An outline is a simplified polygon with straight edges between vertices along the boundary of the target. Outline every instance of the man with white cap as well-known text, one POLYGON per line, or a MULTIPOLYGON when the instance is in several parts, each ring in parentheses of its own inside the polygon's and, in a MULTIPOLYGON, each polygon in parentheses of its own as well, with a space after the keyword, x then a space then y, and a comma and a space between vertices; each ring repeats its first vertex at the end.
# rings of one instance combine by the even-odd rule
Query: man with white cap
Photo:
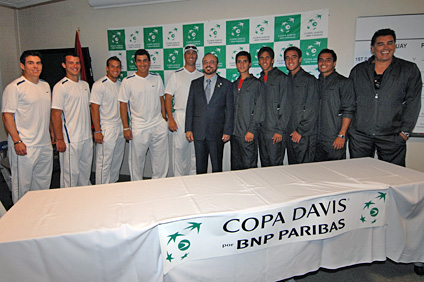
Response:
POLYGON ((173 154, 172 158, 172 163, 173 171, 175 176, 191 175, 196 174, 196 168, 194 146, 193 142, 188 142, 185 136, 185 125, 186 107, 191 81, 202 76, 202 72, 196 69, 196 63, 198 55, 198 48, 194 45, 190 44, 185 46, 184 51, 184 55, 185 63, 184 67, 177 70, 172 74, 167 83, 165 91, 165 102, 168 119, 168 126, 170 131, 172 131, 173 146, 172 150, 173 154))

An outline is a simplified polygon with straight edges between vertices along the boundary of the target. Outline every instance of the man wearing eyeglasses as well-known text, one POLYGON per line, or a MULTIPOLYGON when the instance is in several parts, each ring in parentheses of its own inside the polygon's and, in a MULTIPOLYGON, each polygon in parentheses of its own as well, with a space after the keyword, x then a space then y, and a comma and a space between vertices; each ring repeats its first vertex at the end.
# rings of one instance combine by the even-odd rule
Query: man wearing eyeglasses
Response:
POLYGON ((346 159, 346 134, 355 110, 355 99, 352 87, 351 80, 341 75, 335 70, 337 61, 337 55, 332 49, 323 49, 318 56, 318 67, 320 74, 318 79, 320 96, 320 105, 318 127, 317 143, 315 161, 324 161, 346 159))
POLYGON ((400 59, 394 56, 396 48, 396 36, 394 31, 390 29, 381 29, 374 33, 371 42, 371 52, 373 56, 367 61, 360 63, 352 69, 350 76, 353 81, 357 107, 350 131, 349 151, 351 158, 368 157, 374 157, 376 150, 379 159, 405 167, 406 143, 416 123, 421 107, 421 99, 422 83, 420 70, 414 63, 400 59))
POLYGON ((187 103, 185 127, 186 137, 189 142, 194 142, 196 159, 196 174, 207 173, 208 159, 210 155, 212 167, 212 172, 221 172, 223 155, 224 143, 228 141, 233 131, 233 102, 232 83, 226 79, 217 74, 218 63, 218 57, 211 53, 207 53, 202 60, 204 76, 192 81, 190 86, 189 95, 187 103))
POLYGON ((168 125, 169 129, 172 133, 172 144, 173 150, 171 159, 174 176, 192 175, 196 174, 194 145, 193 142, 188 142, 185 136, 185 129, 184 131, 187 100, 191 81, 204 75, 196 68, 196 63, 198 56, 198 48, 194 45, 190 44, 184 47, 184 57, 185 63, 184 67, 177 70, 171 75, 165 89, 165 103, 168 120, 168 125))

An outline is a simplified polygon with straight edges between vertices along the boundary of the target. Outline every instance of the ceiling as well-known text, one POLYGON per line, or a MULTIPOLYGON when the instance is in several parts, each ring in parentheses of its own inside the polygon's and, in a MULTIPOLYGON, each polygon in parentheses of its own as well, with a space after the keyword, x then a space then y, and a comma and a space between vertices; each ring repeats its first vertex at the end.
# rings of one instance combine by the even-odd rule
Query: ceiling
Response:
MULTIPOLYGON (((148 4, 169 2, 180 1, 186 1, 184 0, 122 0, 118 1, 114 0, 88 0, 88 2, 94 9, 111 8, 116 7, 137 5, 148 4)), ((0 0, 0 6, 10 7, 16 9, 21 9, 34 6, 46 4, 62 1, 67 1, 65 0, 0 0)))
POLYGON ((0 0, 0 6, 3 6, 18 9, 25 8, 38 5, 51 3, 55 2, 64 1, 66 0, 0 0))

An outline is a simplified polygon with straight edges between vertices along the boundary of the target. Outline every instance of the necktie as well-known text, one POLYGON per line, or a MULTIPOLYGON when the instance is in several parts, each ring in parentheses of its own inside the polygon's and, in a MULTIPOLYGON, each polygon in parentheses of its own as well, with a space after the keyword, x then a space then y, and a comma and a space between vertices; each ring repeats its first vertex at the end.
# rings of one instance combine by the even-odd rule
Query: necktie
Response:
POLYGON ((211 80, 209 79, 207 79, 207 84, 205 89, 205 93, 207 101, 208 105, 211 98, 211 84, 210 86, 211 80))

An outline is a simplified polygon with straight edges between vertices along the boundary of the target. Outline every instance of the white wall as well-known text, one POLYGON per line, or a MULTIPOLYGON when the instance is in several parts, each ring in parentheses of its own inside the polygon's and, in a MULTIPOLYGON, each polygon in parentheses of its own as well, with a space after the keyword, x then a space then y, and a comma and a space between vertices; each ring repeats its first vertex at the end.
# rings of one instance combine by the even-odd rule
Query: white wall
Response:
MULTIPOLYGON (((107 42, 107 28, 118 27, 152 25, 222 19, 293 13, 297 12, 328 8, 330 13, 329 22, 329 34, 328 47, 334 49, 339 57, 337 70, 342 74, 348 75, 352 66, 356 18, 362 16, 424 13, 424 1, 420 0, 309 0, 298 1, 294 0, 221 0, 210 1, 202 0, 193 0, 161 4, 155 4, 118 8, 95 10, 88 4, 87 0, 69 0, 26 9, 18 11, 19 19, 20 41, 23 49, 44 49, 73 47, 76 28, 80 27, 81 31, 80 38, 82 45, 90 48, 95 79, 101 78, 105 71, 105 61, 108 57, 107 42)), ((408 143, 407 166, 424 172, 424 139, 412 138, 408 143)), ((6 51, 16 58, 16 50, 11 49, 6 51)), ((1 65, 2 78, 5 69, 1 65)))
MULTIPOLYGON (((19 58, 18 36, 16 15, 16 11, 12 9, 8 8, 0 7, 0 78, 0 90, 2 91, 6 85, 19 76, 21 73, 18 62, 19 58)), ((0 141, 6 140, 7 136, 3 123, 0 123, 0 141)))

